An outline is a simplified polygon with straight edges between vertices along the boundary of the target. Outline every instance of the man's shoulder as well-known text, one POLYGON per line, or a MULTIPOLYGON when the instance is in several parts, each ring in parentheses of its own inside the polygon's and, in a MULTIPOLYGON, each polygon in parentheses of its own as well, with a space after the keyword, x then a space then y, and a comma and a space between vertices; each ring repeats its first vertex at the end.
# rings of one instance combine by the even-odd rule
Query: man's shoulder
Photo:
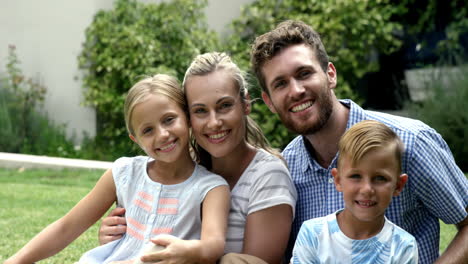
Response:
POLYGON ((283 157, 285 157, 289 155, 293 155, 300 151, 302 151, 304 147, 304 140, 303 136, 299 135, 300 136, 295 137, 284 149, 282 152, 283 157))
POLYGON ((417 135, 425 131, 434 131, 433 129, 423 122, 419 120, 406 117, 402 116, 399 116, 387 113, 368 110, 365 110, 367 119, 374 120, 378 121, 383 123, 389 127, 394 131, 401 137, 403 135, 417 135))

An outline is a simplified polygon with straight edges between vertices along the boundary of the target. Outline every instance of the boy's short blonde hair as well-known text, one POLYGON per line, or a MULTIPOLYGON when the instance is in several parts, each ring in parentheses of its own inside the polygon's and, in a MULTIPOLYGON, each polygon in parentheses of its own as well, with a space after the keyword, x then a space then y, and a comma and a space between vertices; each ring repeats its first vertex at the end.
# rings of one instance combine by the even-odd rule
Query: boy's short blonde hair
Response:
POLYGON ((396 133, 383 123, 371 120, 365 120, 353 125, 349 130, 344 133, 339 142, 339 147, 338 168, 343 158, 351 158, 351 164, 354 165, 362 159, 364 155, 368 153, 370 150, 378 148, 393 147, 395 154, 396 161, 398 162, 399 173, 401 173, 402 157, 404 149, 404 145, 403 143, 396 133))
MULTIPOLYGON (((124 112, 126 127, 128 131, 131 135, 136 135, 131 124, 132 113, 136 105, 145 101, 149 95, 156 94, 163 95, 176 102, 185 113, 187 113, 185 96, 179 81, 174 77, 164 74, 158 74, 141 80, 131 87, 126 97, 124 108, 124 112)), ((146 113, 149 115, 152 113, 146 113)))

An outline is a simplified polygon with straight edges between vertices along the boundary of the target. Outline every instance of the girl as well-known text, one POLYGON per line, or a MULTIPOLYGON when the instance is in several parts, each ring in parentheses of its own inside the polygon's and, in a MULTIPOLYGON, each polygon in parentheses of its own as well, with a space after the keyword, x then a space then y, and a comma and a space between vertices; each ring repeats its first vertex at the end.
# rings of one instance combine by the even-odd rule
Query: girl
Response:
POLYGON ((121 158, 114 162, 113 168, 105 172, 96 185, 69 213, 43 230, 16 254, 5 263, 31 263, 51 256, 63 249, 100 218, 110 207, 115 202, 126 208, 127 233, 121 239, 89 251, 80 259, 80 263, 105 263, 127 260, 123 263, 139 262, 138 256, 150 238, 160 234, 171 234, 186 240, 178 239, 173 248, 199 248, 196 261, 203 263, 213 263, 222 255, 225 243, 225 235, 229 201, 229 191, 225 180, 193 162, 189 149, 189 128, 185 110, 186 106, 183 92, 175 78, 165 75, 156 75, 151 78, 147 78, 137 83, 130 89, 125 102, 125 120, 130 139, 139 145, 148 157, 139 156, 131 158, 121 158))
MULTIPOLYGON (((222 176, 228 182, 231 189, 231 208, 229 216, 225 253, 243 253, 241 254, 227 254, 220 262, 225 263, 280 263, 287 245, 296 201, 296 192, 287 168, 277 153, 268 144, 260 129, 248 115, 251 107, 244 77, 240 70, 225 53, 213 52, 197 56, 187 71, 184 80, 184 87, 187 99, 193 134, 196 140, 195 148, 199 162, 212 171, 222 176)), ((114 223, 123 223, 114 211, 111 217, 104 219, 100 237, 110 240, 117 234, 114 223)), ((160 252, 142 257, 146 261, 173 258, 160 252)), ((176 239, 157 238, 154 242, 169 247, 176 239)), ((192 249, 185 251, 177 251, 189 261, 197 251, 192 249)))

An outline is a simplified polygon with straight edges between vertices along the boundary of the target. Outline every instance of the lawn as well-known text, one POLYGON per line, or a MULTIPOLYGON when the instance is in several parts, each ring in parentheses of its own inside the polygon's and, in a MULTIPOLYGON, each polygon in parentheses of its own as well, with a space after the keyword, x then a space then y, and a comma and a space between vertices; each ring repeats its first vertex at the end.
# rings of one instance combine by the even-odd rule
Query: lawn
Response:
MULTIPOLYGON (((23 171, 0 169, 0 182, 1 186, 0 195, 0 231, 2 235, 0 242, 0 263, 19 249, 36 234, 49 224, 62 216, 78 202, 93 186, 103 172, 99 170, 65 170, 61 171, 31 170, 23 171)), ((95 225, 86 232, 64 250, 55 256, 40 263, 55 263, 59 264, 72 263, 78 260, 82 253, 98 245, 97 236, 98 225, 95 225)))
MULTIPOLYGON (((16 170, 0 169, 0 233, 3 237, 0 241, 0 263, 19 249, 36 234, 46 226, 62 216, 80 200, 93 186, 103 172, 99 170, 30 170, 20 171, 16 170)), ((97 236, 98 224, 96 224, 60 253, 53 257, 41 262, 62 264, 76 262, 84 252, 98 245, 97 236)), ((442 252, 456 232, 455 227, 441 223, 441 239, 440 248, 442 252)))

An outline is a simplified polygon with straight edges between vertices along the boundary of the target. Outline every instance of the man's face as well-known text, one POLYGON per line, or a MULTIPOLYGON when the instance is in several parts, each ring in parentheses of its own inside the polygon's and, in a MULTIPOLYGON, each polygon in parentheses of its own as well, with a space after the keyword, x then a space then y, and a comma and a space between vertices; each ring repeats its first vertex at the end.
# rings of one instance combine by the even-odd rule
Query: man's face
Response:
POLYGON ((334 93, 330 90, 336 87, 336 72, 333 64, 329 63, 326 73, 324 72, 312 49, 304 44, 298 44, 286 48, 277 55, 263 65, 262 70, 269 95, 262 91, 262 96, 271 111, 278 114, 281 120, 286 127, 296 133, 305 135, 314 133, 320 130, 327 122, 333 110, 334 93))

